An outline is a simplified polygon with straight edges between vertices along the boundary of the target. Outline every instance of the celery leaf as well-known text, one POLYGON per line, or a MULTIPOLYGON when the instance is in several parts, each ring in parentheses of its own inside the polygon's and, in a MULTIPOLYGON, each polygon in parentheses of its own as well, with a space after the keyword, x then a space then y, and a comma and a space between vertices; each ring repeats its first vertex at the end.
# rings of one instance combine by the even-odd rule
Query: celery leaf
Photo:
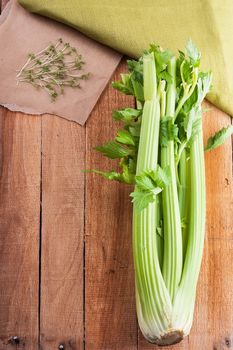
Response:
POLYGON ((133 176, 128 173, 127 174, 124 172, 120 173, 115 171, 111 171, 107 172, 98 170, 93 169, 95 170, 87 170, 84 172, 95 173, 102 176, 103 177, 108 180, 114 180, 123 183, 130 184, 134 184, 134 176, 133 176))
POLYGON ((170 184, 171 180, 171 174, 170 167, 168 166, 162 169, 162 168, 158 166, 157 171, 153 173, 155 174, 154 180, 159 187, 164 188, 170 184))
POLYGON ((164 80, 169 84, 173 83, 172 82, 172 76, 165 70, 162 71, 158 73, 158 78, 162 80, 164 80))
POLYGON ((140 190, 145 191, 150 191, 154 189, 155 188, 155 184, 152 177, 151 179, 151 177, 149 171, 148 173, 144 172, 143 174, 139 175, 136 176, 136 184, 140 190))
POLYGON ((208 92, 209 92, 211 88, 212 78, 212 73, 210 72, 206 72, 208 73, 200 73, 199 76, 197 84, 198 90, 198 103, 200 104, 203 100, 208 92))
POLYGON ((161 119, 160 126, 160 144, 162 147, 166 147, 167 146, 169 141, 174 140, 176 140, 178 135, 178 129, 177 125, 173 123, 173 118, 171 117, 164 117, 161 119))
POLYGON ((136 125, 132 125, 128 127, 128 129, 132 136, 139 138, 140 134, 141 126, 140 124, 134 124, 136 125))
POLYGON ((197 48, 192 41, 193 40, 189 40, 186 46, 186 50, 187 54, 188 55, 193 66, 195 67, 199 66, 200 62, 201 55, 197 48))
POLYGON ((136 184, 136 188, 134 192, 129 195, 134 199, 132 201, 135 205, 136 209, 140 211, 140 210, 145 209, 148 205, 156 200, 156 195, 162 191, 165 187, 169 185, 171 180, 170 170, 169 166, 164 169, 158 166, 157 170, 153 170, 145 171, 141 174, 136 176, 135 180, 136 184))
POLYGON ((98 174, 109 180, 115 180, 120 181, 121 178, 121 174, 115 171, 104 172, 104 171, 97 170, 93 169, 95 170, 87 170, 84 172, 94 173, 98 174))
POLYGON ((227 139, 227 138, 233 134, 233 125, 230 125, 232 126, 222 128, 222 129, 218 131, 215 135, 211 136, 208 140, 207 145, 205 148, 205 151, 209 151, 214 149, 223 144, 227 139))
POLYGON ((112 87, 118 90, 127 95, 134 95, 134 91, 131 80, 131 74, 127 73, 128 74, 121 74, 121 80, 120 80, 113 82, 112 83, 112 87))
POLYGON ((111 141, 105 144, 106 145, 96 147, 95 149, 100 152, 105 156, 112 159, 121 158, 122 158, 131 154, 132 154, 132 150, 129 149, 122 146, 118 143, 114 141, 111 141))
POLYGON ((124 108, 126 109, 118 110, 114 110, 113 113, 113 119, 118 120, 120 120, 126 123, 129 123, 133 121, 137 118, 142 114, 142 110, 139 110, 131 108, 124 108))
MULTIPOLYGON (((135 191, 129 195, 133 198, 132 201, 135 205, 136 210, 139 211, 143 210, 144 209, 151 203, 155 201, 156 196, 153 192, 145 191, 135 191)), ((160 191, 157 193, 161 192, 161 188, 160 191)))
POLYGON ((120 143, 127 145, 133 145, 133 146, 135 145, 135 141, 133 136, 130 133, 125 130, 119 130, 116 137, 116 141, 118 141, 120 143))

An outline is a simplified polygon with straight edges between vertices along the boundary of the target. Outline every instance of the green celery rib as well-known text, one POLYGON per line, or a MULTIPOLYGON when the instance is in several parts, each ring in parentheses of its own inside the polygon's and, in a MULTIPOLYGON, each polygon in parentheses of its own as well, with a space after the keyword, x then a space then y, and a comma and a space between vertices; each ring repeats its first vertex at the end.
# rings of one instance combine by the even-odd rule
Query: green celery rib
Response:
POLYGON ((190 184, 190 162, 187 158, 186 149, 184 149, 181 155, 179 165, 179 179, 178 192, 179 200, 180 214, 181 220, 183 223, 184 227, 182 227, 182 231, 183 251, 183 258, 186 254, 187 240, 188 228, 189 216, 190 184))
MULTIPOLYGON (((166 84, 165 81, 160 81, 159 87, 160 91, 160 117, 162 117, 165 115, 166 107, 166 95, 165 88, 166 84)), ((157 205, 156 209, 157 227, 158 229, 160 226, 163 232, 163 228, 161 226, 161 222, 163 220, 162 203, 162 197, 161 193, 157 195, 157 205)), ((159 261, 161 270, 162 270, 163 262, 164 246, 164 242, 163 233, 162 231, 162 237, 157 233, 157 248, 159 261)), ((159 151, 160 153, 160 148, 159 151)), ((160 163, 160 158, 159 161, 160 163)))
POLYGON ((190 196, 190 224, 188 230, 188 237, 187 248, 183 271, 181 282, 176 296, 174 301, 173 318, 173 326, 183 329, 185 335, 189 334, 192 323, 196 291, 196 287, 203 253, 205 225, 205 178, 204 155, 203 140, 202 129, 191 145, 190 154, 191 185, 190 196))
MULTIPOLYGON (((157 195, 156 208, 155 213, 157 221, 156 227, 161 229, 161 231, 162 231, 161 223, 162 219, 162 200, 161 193, 157 195)), ((159 259, 160 267, 162 270, 163 258, 163 252, 164 248, 163 241, 163 231, 160 236, 160 233, 156 232, 157 244, 158 257, 159 259)))
MULTIPOLYGON (((170 165, 171 175, 171 184, 164 189, 162 193, 163 205, 164 231, 164 250, 163 277, 171 298, 173 300, 179 285, 182 271, 182 237, 179 206, 177 188, 176 173, 176 169, 174 151, 174 141, 169 141, 167 147, 162 147, 161 152, 161 164, 163 168, 170 165)), ((173 83, 168 84, 166 105, 166 115, 174 118, 175 114, 175 108, 176 86, 175 80, 176 72, 176 60, 174 56, 170 61, 168 67, 168 71, 173 79, 173 83)))
MULTIPOLYGON (((161 271, 158 257, 156 233, 157 217, 157 202, 149 204, 147 208, 139 212, 133 206, 133 249, 136 285, 136 298, 138 321, 141 329, 145 337, 150 341, 154 341, 167 331, 169 327, 171 318, 172 308, 170 297, 165 285, 161 271)), ((138 156, 137 165, 137 174, 149 169, 156 169, 158 160, 159 127, 160 121, 160 106, 158 98, 156 95, 157 86, 156 81, 156 73, 153 53, 144 57, 144 80, 145 102, 143 110, 138 156)))

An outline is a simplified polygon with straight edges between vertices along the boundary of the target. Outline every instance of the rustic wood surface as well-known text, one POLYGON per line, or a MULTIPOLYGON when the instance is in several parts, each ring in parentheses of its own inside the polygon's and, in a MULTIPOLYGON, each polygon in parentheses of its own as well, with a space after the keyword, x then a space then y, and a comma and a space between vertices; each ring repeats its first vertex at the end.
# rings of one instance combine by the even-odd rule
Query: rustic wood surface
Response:
MULTIPOLYGON (((0 350, 22 349, 27 350, 54 350, 58 349, 73 350, 134 350, 159 349, 144 340, 137 326, 134 295, 134 281, 131 246, 131 206, 129 196, 131 188, 115 183, 110 184, 98 176, 81 173, 82 169, 97 168, 112 169, 112 162, 100 156, 92 147, 113 137, 118 126, 111 118, 111 109, 134 105, 133 99, 116 92, 109 85, 103 93, 85 127, 51 116, 36 117, 8 111, 0 107, 0 317, 0 350)), ((233 276, 232 161, 232 145, 230 139, 224 146, 206 155, 207 208, 206 241, 201 273, 198 288, 194 322, 191 334, 181 343, 171 348, 175 350, 221 350, 233 348, 233 276)), ((204 139, 221 127, 231 123, 231 118, 210 104, 205 103, 210 109, 204 116, 204 139)), ((126 66, 123 59, 112 79, 116 79, 126 66)))
POLYGON ((84 174, 79 170, 84 169, 85 151, 85 129, 73 123, 57 117, 43 116, 42 120, 41 139, 41 204, 41 256, 40 264, 41 270, 40 297, 40 311, 38 316, 40 320, 40 329, 41 349, 57 349, 58 343, 66 349, 83 349, 83 337, 84 333, 83 322, 83 299, 84 277, 83 267, 84 223, 84 174))

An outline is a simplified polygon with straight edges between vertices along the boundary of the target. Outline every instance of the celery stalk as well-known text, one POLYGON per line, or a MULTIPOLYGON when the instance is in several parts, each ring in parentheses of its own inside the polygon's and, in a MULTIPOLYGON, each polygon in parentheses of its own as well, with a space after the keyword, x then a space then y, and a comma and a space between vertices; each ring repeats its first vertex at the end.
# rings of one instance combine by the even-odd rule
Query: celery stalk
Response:
POLYGON ((190 212, 187 248, 183 271, 181 282, 179 286, 177 294, 174 301, 173 314, 173 326, 183 329, 185 335, 189 334, 192 323, 197 281, 200 269, 204 243, 205 231, 205 175, 204 158, 203 137, 201 129, 196 139, 192 144, 190 151, 191 184, 190 199, 190 212))
POLYGON ((156 226, 156 230, 157 246, 158 256, 160 267, 162 270, 163 262, 164 243, 163 231, 161 226, 162 226, 161 224, 163 220, 162 213, 162 198, 160 194, 158 194, 157 197, 156 203, 156 207, 155 209, 156 213, 155 213, 157 221, 156 226))
MULTIPOLYGON (((182 238, 180 216, 178 196, 177 192, 176 171, 174 149, 174 141, 170 140, 167 147, 162 147, 161 154, 161 161, 162 167, 170 166, 171 172, 171 184, 166 188, 164 190, 162 194, 163 204, 164 230, 164 251, 163 274, 164 280, 172 300, 173 300, 176 293, 181 276, 182 268, 182 238)), ((176 60, 174 56, 168 64, 168 71, 172 77, 172 83, 168 85, 166 111, 166 115, 175 118, 176 80, 176 60)))
MULTIPOLYGON (((169 345, 181 341, 190 331, 193 319, 197 281, 200 269, 204 243, 205 225, 205 178, 201 104, 211 85, 212 74, 199 72, 200 54, 191 41, 186 45, 186 54, 180 51, 178 59, 168 50, 165 51, 153 44, 139 61, 132 60, 128 62, 129 73, 121 75, 121 80, 113 84, 114 87, 128 95, 133 95, 137 102, 137 109, 130 108, 114 111, 113 118, 124 122, 124 129, 119 131, 115 139, 95 149, 112 159, 118 158, 121 171, 93 171, 108 179, 135 185, 131 194, 133 205, 133 251, 135 275, 137 316, 140 328, 146 339, 159 345, 169 345)), ((222 129, 208 140, 206 150, 211 150, 222 144, 233 131, 233 126, 222 129)))
MULTIPOLYGON (((134 261, 136 280, 136 300, 139 325, 145 337, 150 341, 154 341, 159 334, 164 334, 168 328, 172 310, 170 297, 165 285, 160 268, 157 246, 156 235, 156 225, 157 207, 156 203, 151 203, 142 211, 138 212, 134 204, 133 213, 133 247, 134 261)), ((143 65, 144 73, 144 81, 145 101, 143 111, 140 139, 138 153, 136 174, 140 174, 143 171, 149 169, 156 169, 158 160, 159 131, 160 115, 160 106, 157 94, 156 74, 154 58, 153 54, 144 57, 143 65)))
POLYGON ((190 162, 187 158, 187 152, 185 148, 182 153, 180 158, 179 171, 178 170, 179 178, 178 191, 179 201, 180 213, 182 228, 183 253, 184 257, 186 253, 188 234, 189 203, 190 199, 189 197, 190 195, 190 162))

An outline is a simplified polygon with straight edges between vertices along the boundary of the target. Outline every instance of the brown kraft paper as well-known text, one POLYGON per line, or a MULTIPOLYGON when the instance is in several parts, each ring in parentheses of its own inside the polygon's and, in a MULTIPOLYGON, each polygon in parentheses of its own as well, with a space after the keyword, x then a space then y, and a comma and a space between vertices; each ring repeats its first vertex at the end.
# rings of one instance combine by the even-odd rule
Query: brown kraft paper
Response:
POLYGON ((42 17, 28 12, 18 4, 16 0, 11 0, 0 17, 0 104, 13 111, 19 111, 31 114, 53 114, 77 122, 82 125, 84 124, 119 62, 122 56, 111 49, 88 38, 79 32, 67 26, 47 18, 42 17), (21 69, 27 59, 27 55, 32 52, 37 53, 51 43, 55 43, 60 38, 74 46, 82 56, 86 63, 83 68, 83 72, 91 72, 90 78, 86 81, 81 82, 82 89, 67 87, 63 95, 58 96, 55 102, 52 102, 50 96, 43 90, 34 88, 31 84, 25 83, 17 84, 16 75, 16 71, 21 69))

